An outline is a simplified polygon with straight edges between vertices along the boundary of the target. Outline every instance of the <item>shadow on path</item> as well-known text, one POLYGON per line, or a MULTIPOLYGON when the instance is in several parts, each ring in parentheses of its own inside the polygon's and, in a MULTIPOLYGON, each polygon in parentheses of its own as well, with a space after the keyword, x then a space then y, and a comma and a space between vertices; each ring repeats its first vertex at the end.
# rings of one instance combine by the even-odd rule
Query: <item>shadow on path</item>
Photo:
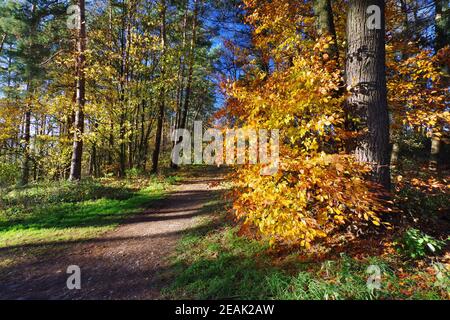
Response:
POLYGON ((0 278, 0 299, 158 299, 163 285, 168 281, 167 276, 170 265, 168 258, 174 251, 175 245, 185 231, 197 228, 197 220, 205 211, 205 207, 217 198, 221 191, 217 184, 222 178, 221 172, 208 169, 204 175, 186 179, 180 184, 165 198, 148 204, 144 212, 124 219, 117 229, 92 240, 35 243, 1 248, 0 254, 13 256, 32 248, 37 249, 42 248, 44 253, 32 261, 26 261, 4 270, 0 278), (81 270, 81 290, 68 290, 66 284, 69 275, 65 272, 70 265, 78 265, 81 270))

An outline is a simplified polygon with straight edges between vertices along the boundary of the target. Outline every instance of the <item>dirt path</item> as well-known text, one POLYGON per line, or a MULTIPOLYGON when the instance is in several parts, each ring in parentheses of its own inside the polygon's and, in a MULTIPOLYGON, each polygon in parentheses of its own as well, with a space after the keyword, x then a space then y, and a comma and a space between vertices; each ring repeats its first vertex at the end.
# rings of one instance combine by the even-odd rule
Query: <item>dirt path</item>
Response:
POLYGON ((191 178, 176 186, 172 192, 143 213, 126 219, 116 230, 106 234, 99 238, 71 246, 55 257, 42 261, 24 264, 14 268, 0 284, 0 299, 159 299, 161 287, 168 281, 163 278, 170 267, 169 257, 173 254, 177 242, 185 231, 196 226, 198 217, 204 212, 203 208, 216 197, 219 190, 210 183, 220 181, 221 176, 204 174, 195 178, 191 178), (78 265, 81 270, 81 290, 68 290, 66 284, 68 275, 66 271, 69 265, 78 265))

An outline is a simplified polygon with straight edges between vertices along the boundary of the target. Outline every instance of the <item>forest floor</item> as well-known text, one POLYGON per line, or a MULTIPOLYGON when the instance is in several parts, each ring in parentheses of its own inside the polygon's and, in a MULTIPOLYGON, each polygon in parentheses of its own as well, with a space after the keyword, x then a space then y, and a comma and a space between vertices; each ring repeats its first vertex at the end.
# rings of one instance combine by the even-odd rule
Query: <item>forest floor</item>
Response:
POLYGON ((104 232, 90 239, 78 241, 56 241, 50 245, 42 241, 30 244, 21 244, 0 248, 0 260, 10 260, 23 256, 27 256, 23 261, 1 268, 0 279, 0 299, 160 299, 160 291, 170 276, 170 257, 174 254, 176 245, 185 231, 196 227, 198 218, 206 212, 205 208, 221 191, 218 183, 223 176, 215 170, 208 170, 198 175, 191 175, 174 184, 166 196, 159 200, 152 199, 144 205, 148 207, 140 213, 127 216, 121 219, 119 226, 115 230, 104 232), (81 271, 81 290, 68 290, 66 282, 70 274, 65 273, 70 265, 79 266, 81 271))
MULTIPOLYGON (((371 236, 330 250, 330 254, 307 253, 299 249, 278 251, 240 227, 229 214, 229 201, 222 197, 230 184, 225 178, 225 171, 209 167, 191 167, 163 177, 132 177, 126 180, 104 179, 89 181, 76 185, 68 183, 31 186, 23 189, 12 188, 0 194, 0 299, 300 299, 450 299, 450 278, 448 272, 450 253, 448 248, 438 257, 415 260, 407 259, 392 248, 384 246, 395 240, 394 235, 371 236), (72 265, 79 266, 81 271, 81 290, 67 289, 67 268, 72 265), (381 281, 379 289, 369 289, 368 284, 375 274, 381 281)), ((446 233, 449 227, 444 220, 436 220, 446 233)), ((414 202, 411 206, 427 208, 414 202)))

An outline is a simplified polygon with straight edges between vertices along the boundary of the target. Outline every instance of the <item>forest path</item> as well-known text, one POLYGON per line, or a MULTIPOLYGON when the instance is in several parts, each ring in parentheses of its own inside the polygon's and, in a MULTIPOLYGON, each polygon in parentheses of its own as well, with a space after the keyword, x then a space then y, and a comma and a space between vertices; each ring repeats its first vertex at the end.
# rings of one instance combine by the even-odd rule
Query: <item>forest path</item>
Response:
POLYGON ((125 219, 118 228, 97 238, 70 246, 54 257, 47 255, 45 260, 16 266, 0 284, 0 299, 159 299, 161 294, 160 290, 168 283, 167 275, 171 265, 170 258, 174 253, 177 242, 187 230, 194 228, 208 205, 222 191, 218 184, 222 179, 221 173, 216 170, 207 170, 192 177, 184 178, 182 182, 174 186, 170 193, 163 199, 150 204, 144 212, 125 219), (66 272, 69 265, 78 265, 81 271, 81 290, 68 290, 66 283, 69 276, 66 272))

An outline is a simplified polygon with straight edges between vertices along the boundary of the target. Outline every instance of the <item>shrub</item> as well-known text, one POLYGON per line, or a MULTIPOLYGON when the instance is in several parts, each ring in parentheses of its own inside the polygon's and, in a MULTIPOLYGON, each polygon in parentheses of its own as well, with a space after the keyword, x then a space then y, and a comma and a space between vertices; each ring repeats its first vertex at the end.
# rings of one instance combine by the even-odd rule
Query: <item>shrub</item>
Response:
POLYGON ((240 170, 236 178, 236 188, 233 193, 235 214, 249 226, 255 226, 258 231, 274 245, 300 245, 308 249, 313 241, 320 238, 325 238, 344 225, 351 225, 358 227, 370 225, 379 226, 383 223, 378 215, 384 208, 378 194, 370 190, 367 183, 364 179, 364 168, 349 157, 334 155, 323 155, 303 161, 284 161, 284 167, 275 176, 259 176, 258 166, 240 170))
POLYGON ((144 174, 144 173, 141 169, 137 168, 126 169, 126 176, 130 178, 135 178, 140 176, 144 174))
POLYGON ((399 241, 398 246, 399 251, 410 258, 415 259, 426 257, 427 255, 431 255, 439 253, 445 245, 445 241, 438 240, 424 233, 417 229, 409 228, 404 234, 401 240, 399 241))

